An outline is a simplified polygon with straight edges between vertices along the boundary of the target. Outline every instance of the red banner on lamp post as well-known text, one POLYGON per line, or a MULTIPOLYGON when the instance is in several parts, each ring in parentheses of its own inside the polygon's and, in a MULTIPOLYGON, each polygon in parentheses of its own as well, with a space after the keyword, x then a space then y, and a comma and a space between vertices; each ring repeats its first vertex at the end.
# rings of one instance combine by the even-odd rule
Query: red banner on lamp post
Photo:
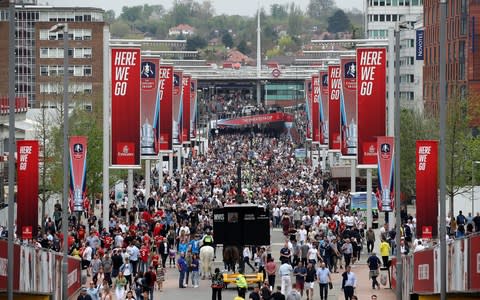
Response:
POLYGON ((320 127, 320 144, 328 147, 329 141, 329 109, 328 85, 328 71, 323 69, 320 73, 320 82, 319 105, 320 127))
POLYGON ((437 182, 438 172, 438 141, 428 140, 420 140, 416 142, 416 200, 417 236, 422 236, 422 228, 425 226, 432 226, 432 234, 433 238, 438 238, 438 186, 437 182))
POLYGON ((359 165, 373 165, 377 163, 377 158, 376 137, 385 135, 386 118, 385 114, 386 110, 386 48, 356 48, 357 78, 357 108, 358 130, 358 148, 357 153, 359 165))
POLYGON ((328 68, 328 92, 329 112, 328 110, 329 118, 328 126, 329 134, 329 150, 335 150, 340 151, 341 144, 340 127, 340 93, 342 86, 340 66, 338 65, 330 65, 328 68))
POLYGON ((312 80, 310 79, 306 79, 305 82, 305 91, 306 98, 305 96, 306 104, 306 113, 307 119, 306 138, 308 139, 312 139, 312 80))
POLYGON ((197 111, 197 83, 198 83, 197 79, 191 79, 190 96, 190 139, 192 139, 196 138, 196 131, 197 111))
POLYGON ((111 147, 112 151, 111 162, 112 166, 123 167, 136 167, 140 165, 140 133, 141 129, 140 118, 140 77, 141 65, 140 48, 136 47, 112 47, 111 52, 111 78, 112 82, 111 91, 111 147), (129 159, 124 158, 129 157, 129 159))
POLYGON ((39 167, 39 145, 37 140, 24 140, 22 141, 17 141, 17 196, 16 200, 17 206, 17 216, 16 220, 18 233, 23 233, 26 228, 30 227, 33 236, 37 236, 38 220, 38 200, 39 167))
POLYGON ((86 184, 87 162, 87 136, 71 136, 69 142, 70 164, 70 206, 74 212, 81 212, 85 209, 84 205, 84 201, 86 197, 86 184))
POLYGON ((173 66, 165 65, 160 65, 158 74, 159 80, 157 94, 157 98, 160 105, 160 121, 159 138, 158 142, 160 151, 169 151, 173 150, 172 132, 173 124, 173 89, 174 75, 173 66))
POLYGON ((312 141, 318 143, 320 143, 320 124, 319 103, 320 87, 319 74, 314 74, 316 75, 312 75, 311 80, 312 84, 311 99, 312 106, 311 108, 312 114, 311 112, 312 122, 312 141))
POLYGON ((181 129, 182 127, 181 133, 182 137, 181 138, 182 143, 190 143, 190 112, 191 90, 191 75, 183 75, 182 86, 183 93, 182 98, 182 114, 181 129))
POLYGON ((159 70, 160 58, 144 56, 141 62, 141 130, 140 145, 142 158, 153 158, 157 156, 158 152, 159 124, 160 102, 157 95, 158 91, 159 76, 158 72, 159 70))
POLYGON ((357 104, 356 97, 357 83, 356 79, 357 75, 356 68, 356 57, 349 55, 347 56, 342 56, 340 60, 342 86, 340 94, 340 98, 341 144, 341 150, 342 156, 356 156, 357 152, 357 139, 358 135, 357 126, 357 104))
POLYGON ((182 99, 183 89, 182 85, 183 81, 183 70, 174 70, 173 91, 173 127, 172 131, 173 137, 173 144, 181 144, 181 131, 182 109, 183 104, 182 99))

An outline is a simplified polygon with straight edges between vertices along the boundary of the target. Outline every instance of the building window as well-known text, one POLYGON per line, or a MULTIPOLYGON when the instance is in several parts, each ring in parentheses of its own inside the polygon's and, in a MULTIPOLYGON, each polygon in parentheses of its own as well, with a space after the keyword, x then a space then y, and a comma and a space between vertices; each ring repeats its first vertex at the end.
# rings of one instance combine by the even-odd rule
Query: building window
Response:
POLYGON ((381 14, 379 17, 380 22, 385 22, 385 15, 381 14))

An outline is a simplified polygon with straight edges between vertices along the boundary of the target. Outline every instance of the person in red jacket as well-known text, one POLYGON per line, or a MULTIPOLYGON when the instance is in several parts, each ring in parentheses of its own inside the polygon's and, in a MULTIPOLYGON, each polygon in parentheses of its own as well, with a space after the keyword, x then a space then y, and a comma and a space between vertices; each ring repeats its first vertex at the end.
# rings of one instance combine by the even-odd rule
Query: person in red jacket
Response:
POLYGON ((140 272, 146 272, 148 269, 148 264, 150 253, 149 246, 145 244, 143 244, 140 250, 140 272))

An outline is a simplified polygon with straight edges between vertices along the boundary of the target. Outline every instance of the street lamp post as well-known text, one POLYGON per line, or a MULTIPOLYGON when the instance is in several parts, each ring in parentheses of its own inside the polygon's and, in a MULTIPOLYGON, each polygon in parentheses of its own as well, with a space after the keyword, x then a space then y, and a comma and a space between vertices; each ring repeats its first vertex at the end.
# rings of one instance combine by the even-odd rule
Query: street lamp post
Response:
POLYGON ((475 185, 474 174, 475 165, 478 164, 480 164, 480 161, 472 161, 472 176, 471 180, 472 190, 472 204, 471 202, 472 210, 472 214, 471 212, 472 219, 475 215, 474 210, 474 189, 475 185))
POLYGON ((50 27, 50 32, 63 32, 63 37, 64 57, 63 66, 64 70, 63 75, 63 120, 64 124, 63 133, 63 165, 64 169, 63 180, 62 224, 63 244, 62 273, 62 299, 68 299, 68 263, 67 259, 68 253, 68 217, 67 213, 68 203, 68 158, 69 154, 68 139, 68 65, 68 23, 60 23, 50 27))

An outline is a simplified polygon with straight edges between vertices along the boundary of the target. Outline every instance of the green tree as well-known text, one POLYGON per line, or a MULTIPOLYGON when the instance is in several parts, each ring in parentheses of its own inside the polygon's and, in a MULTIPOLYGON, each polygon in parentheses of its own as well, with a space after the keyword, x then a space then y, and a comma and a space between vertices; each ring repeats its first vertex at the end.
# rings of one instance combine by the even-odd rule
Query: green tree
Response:
POLYGON ((351 28, 351 24, 350 20, 343 10, 339 9, 337 10, 336 10, 332 16, 328 18, 328 26, 327 30, 332 33, 344 32, 348 32, 351 28))
POLYGON ((189 38, 188 37, 186 44, 186 50, 189 51, 194 51, 205 48, 208 44, 206 40, 203 38, 197 35, 194 36, 189 38))
POLYGON ((454 197, 459 194, 465 192, 464 186, 470 186, 471 178, 471 169, 472 155, 469 151, 469 143, 472 139, 471 132, 469 125, 469 118, 467 115, 467 102, 465 98, 456 96, 449 99, 447 110, 447 129, 445 142, 446 152, 446 192, 450 202, 450 213, 454 217, 454 197))
POLYGON ((303 13, 299 7, 293 3, 291 3, 290 7, 290 11, 288 19, 288 29, 287 31, 289 35, 293 36, 297 36, 303 32, 303 21, 304 17, 303 13))
POLYGON ((242 39, 237 46, 237 50, 246 55, 249 55, 251 53, 251 49, 250 48, 247 44, 247 42, 243 39, 242 39))
POLYGON ((279 4, 272 4, 270 7, 270 13, 273 19, 281 20, 282 19, 286 19, 288 16, 288 4, 281 5, 279 4))
POLYGON ((135 6, 129 7, 125 6, 123 7, 122 8, 122 14, 121 12, 120 18, 132 23, 136 21, 137 20, 141 19, 143 7, 141 6, 135 6))
POLYGON ((104 18, 105 22, 111 24, 113 21, 114 23, 115 17, 115 11, 113 10, 106 10, 104 14, 104 18))
POLYGON ((334 0, 310 0, 307 10, 307 14, 312 18, 319 19, 326 15, 330 14, 332 10, 336 7, 335 4, 334 0))
POLYGON ((232 36, 229 32, 225 32, 222 37, 222 43, 226 46, 224 47, 232 48, 234 43, 233 41, 233 37, 232 36))

